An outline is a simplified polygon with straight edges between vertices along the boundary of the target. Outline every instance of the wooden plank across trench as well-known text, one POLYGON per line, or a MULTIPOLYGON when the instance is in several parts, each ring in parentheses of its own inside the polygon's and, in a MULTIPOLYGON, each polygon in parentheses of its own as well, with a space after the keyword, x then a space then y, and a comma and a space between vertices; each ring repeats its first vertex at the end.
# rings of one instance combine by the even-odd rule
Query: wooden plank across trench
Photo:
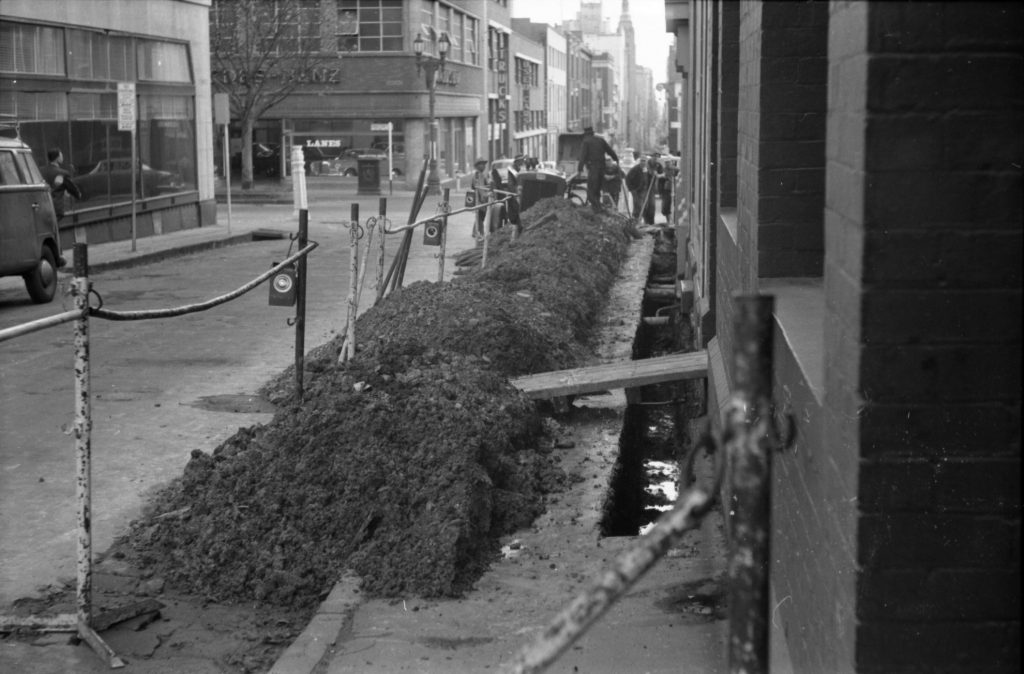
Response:
POLYGON ((540 373, 513 379, 509 382, 531 398, 552 398, 570 395, 578 395, 621 388, 627 389, 652 384, 706 377, 708 368, 708 352, 703 350, 694 352, 612 363, 579 368, 540 373))

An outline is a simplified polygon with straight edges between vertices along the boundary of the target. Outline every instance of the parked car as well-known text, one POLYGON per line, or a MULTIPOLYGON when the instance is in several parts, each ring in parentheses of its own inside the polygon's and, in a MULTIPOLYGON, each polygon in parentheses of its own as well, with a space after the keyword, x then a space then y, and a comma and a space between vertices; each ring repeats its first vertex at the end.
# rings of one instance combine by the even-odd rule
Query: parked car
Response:
POLYGON ((537 170, 546 172, 565 177, 565 173, 558 166, 557 162, 551 161, 543 161, 538 164, 537 170))
MULTIPOLYGON (((132 190, 131 179, 132 174, 130 157, 118 157, 99 161, 93 169, 85 174, 74 179, 83 194, 83 199, 87 200, 100 195, 129 195, 132 190)), ((137 196, 151 196, 184 189, 185 185, 178 174, 168 171, 155 169, 139 161, 139 172, 141 176, 140 189, 137 196)))
POLYGON ((339 174, 352 177, 358 175, 358 160, 361 158, 375 158, 383 161, 382 172, 386 172, 387 152, 382 150, 371 148, 349 148, 342 153, 333 167, 332 171, 339 174))
POLYGON ((514 159, 506 158, 502 158, 492 162, 491 167, 492 173, 496 171, 503 184, 507 185, 509 181, 509 175, 508 173, 514 163, 514 159))
MULTIPOLYGON (((276 177, 280 172, 280 145, 267 143, 252 143, 253 176, 276 177)), ((240 152, 233 155, 231 159, 231 167, 234 175, 239 175, 241 171, 242 157, 240 152)))
POLYGON ((21 276, 32 300, 37 303, 48 303, 55 297, 57 285, 57 270, 66 263, 62 256, 57 221, 49 188, 33 159, 31 148, 18 138, 0 137, 0 276, 21 276))

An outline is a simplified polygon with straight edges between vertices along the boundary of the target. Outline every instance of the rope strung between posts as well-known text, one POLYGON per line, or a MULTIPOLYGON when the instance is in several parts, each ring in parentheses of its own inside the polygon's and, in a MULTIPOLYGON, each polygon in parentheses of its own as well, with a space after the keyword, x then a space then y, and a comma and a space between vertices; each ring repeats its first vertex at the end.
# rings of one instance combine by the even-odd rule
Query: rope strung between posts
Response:
MULTIPOLYGON (((512 199, 514 195, 510 193, 503 193, 508 195, 508 196, 492 201, 482 203, 472 206, 448 211, 446 215, 450 216, 466 212, 474 211, 500 204, 512 199)), ((385 229, 384 234, 392 234, 401 232, 415 228, 437 218, 438 214, 433 216, 416 221, 412 223, 395 228, 385 229)))
POLYGON ((204 311, 234 299, 250 291, 293 262, 308 254, 317 247, 319 243, 311 241, 307 246, 244 285, 233 291, 200 303, 165 309, 130 311, 114 311, 102 309, 102 300, 99 307, 89 307, 89 315, 99 318, 117 321, 142 320, 160 318, 166 318, 204 311))
POLYGON ((702 449, 715 455, 715 476, 710 488, 693 487, 687 490, 677 499, 675 507, 661 516, 652 529, 640 539, 636 547, 621 555, 590 589, 583 592, 550 623, 533 644, 521 650, 512 665, 511 671, 517 674, 531 674, 543 671, 575 642, 665 554, 682 534, 697 527, 711 508, 720 490, 724 475, 725 452, 716 448, 730 442, 732 434, 727 430, 720 439, 707 431, 689 453, 685 461, 684 474, 688 473, 698 450, 702 449))

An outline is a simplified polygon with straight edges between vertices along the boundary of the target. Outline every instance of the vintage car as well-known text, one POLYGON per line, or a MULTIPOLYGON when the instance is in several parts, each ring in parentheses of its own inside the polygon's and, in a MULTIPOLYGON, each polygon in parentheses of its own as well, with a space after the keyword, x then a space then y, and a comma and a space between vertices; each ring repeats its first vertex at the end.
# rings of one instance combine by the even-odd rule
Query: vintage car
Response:
MULTIPOLYGON (((83 194, 83 201, 101 197, 126 196, 132 193, 131 157, 116 157, 99 161, 88 173, 75 178, 76 183, 83 194)), ((144 163, 138 161, 139 177, 137 184, 136 196, 140 198, 154 196, 184 189, 185 185, 178 174, 168 171, 155 169, 144 163)))
POLYGON ((0 137, 0 276, 21 276, 32 301, 45 304, 53 299, 58 285, 57 270, 66 263, 62 256, 57 221, 50 190, 33 158, 31 148, 18 138, 0 137))

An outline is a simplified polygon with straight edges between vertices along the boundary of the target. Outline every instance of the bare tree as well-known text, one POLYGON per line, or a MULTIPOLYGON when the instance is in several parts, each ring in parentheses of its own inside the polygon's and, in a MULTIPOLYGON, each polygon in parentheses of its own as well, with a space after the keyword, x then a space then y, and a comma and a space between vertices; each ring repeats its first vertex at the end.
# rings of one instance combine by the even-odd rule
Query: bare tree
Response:
POLYGON ((242 189, 251 189, 253 179, 252 140, 254 125, 269 109, 289 96, 303 82, 309 81, 311 72, 320 64, 338 59, 337 52, 325 50, 321 40, 320 0, 212 0, 210 34, 213 85, 215 90, 229 95, 232 118, 239 120, 242 134, 242 189))

